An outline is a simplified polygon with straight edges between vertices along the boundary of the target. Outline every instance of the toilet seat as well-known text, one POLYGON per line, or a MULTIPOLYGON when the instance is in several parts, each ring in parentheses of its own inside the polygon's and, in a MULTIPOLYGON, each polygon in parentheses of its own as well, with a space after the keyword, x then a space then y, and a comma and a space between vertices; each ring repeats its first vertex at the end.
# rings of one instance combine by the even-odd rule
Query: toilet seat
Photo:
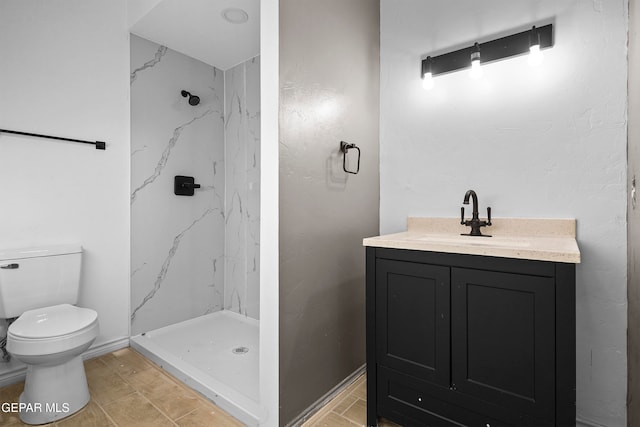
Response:
POLYGON ((41 308, 27 311, 11 324, 8 330, 7 337, 8 350, 15 355, 34 356, 64 352, 83 345, 97 337, 98 331, 97 313, 91 309, 75 307, 69 304, 61 304, 54 306, 41 308))
POLYGON ((74 333, 92 324, 97 318, 97 314, 94 310, 78 307, 68 304, 60 304, 54 306, 46 307, 25 311, 11 326, 12 335, 17 337, 35 339, 57 337, 74 333))

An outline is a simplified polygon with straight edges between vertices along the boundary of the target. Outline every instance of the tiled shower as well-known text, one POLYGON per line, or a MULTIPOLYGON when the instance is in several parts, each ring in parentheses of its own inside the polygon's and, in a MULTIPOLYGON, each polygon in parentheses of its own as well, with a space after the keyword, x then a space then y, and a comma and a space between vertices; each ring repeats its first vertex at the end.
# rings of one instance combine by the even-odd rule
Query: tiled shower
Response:
POLYGON ((252 58, 225 72, 148 40, 131 35, 131 122, 132 142, 131 165, 131 214, 132 248, 131 275, 132 335, 222 309, 229 309, 253 318, 259 318, 259 87, 259 57, 252 58), (174 175, 193 176, 201 186, 193 197, 173 195, 174 175), (192 107, 180 94, 181 89, 200 96, 200 104, 192 107))
MULTIPOLYGON (((238 390, 250 400, 257 400, 258 326, 259 313, 260 151, 260 118, 259 57, 251 58, 225 71, 158 44, 131 34, 131 325, 132 345, 159 363, 176 369, 173 373, 192 386, 210 388, 212 396, 224 395, 220 387, 238 388, 239 383, 247 385, 248 389, 238 390), (191 176, 199 186, 191 196, 174 195, 174 176, 191 176), (186 361, 185 352, 193 356, 194 351, 203 351, 202 355, 188 360, 203 362, 199 365, 177 366, 186 361), (201 102, 193 106, 180 94, 183 90, 199 97, 201 102), (227 377, 238 366, 238 375, 251 375, 256 379, 227 377), (181 346, 163 345, 176 339, 167 337, 181 338, 181 346), (246 349, 247 354, 238 353, 238 348, 246 349), (218 382, 224 373, 223 385, 218 382), (215 359, 215 365, 207 364, 215 359)), ((234 414, 229 401, 217 402, 234 414)))

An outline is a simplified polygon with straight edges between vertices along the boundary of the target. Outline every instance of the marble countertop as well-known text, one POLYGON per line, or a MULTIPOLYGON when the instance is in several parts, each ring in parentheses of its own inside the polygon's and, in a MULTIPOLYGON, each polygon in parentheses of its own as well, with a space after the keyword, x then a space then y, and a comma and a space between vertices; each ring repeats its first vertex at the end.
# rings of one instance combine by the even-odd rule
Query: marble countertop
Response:
POLYGON ((481 228, 482 233, 493 237, 462 236, 461 233, 469 233, 470 227, 461 226, 459 218, 417 218, 409 217, 408 222, 408 231, 363 239, 363 246, 478 255, 522 259, 571 263, 580 263, 580 253, 576 239, 576 219, 538 219, 516 218, 492 218, 492 226, 481 228))

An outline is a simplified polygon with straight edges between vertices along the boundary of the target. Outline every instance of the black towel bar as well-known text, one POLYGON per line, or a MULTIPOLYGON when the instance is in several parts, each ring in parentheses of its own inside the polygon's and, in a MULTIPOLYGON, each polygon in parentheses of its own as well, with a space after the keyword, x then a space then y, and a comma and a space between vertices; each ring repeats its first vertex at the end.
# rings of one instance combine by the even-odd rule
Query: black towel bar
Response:
POLYGON ((53 136, 41 134, 32 133, 17 131, 2 129, 0 129, 0 133, 7 133, 28 136, 45 138, 57 140, 67 141, 95 145, 95 148, 101 150, 106 150, 106 143, 102 141, 89 141, 69 138, 53 136))

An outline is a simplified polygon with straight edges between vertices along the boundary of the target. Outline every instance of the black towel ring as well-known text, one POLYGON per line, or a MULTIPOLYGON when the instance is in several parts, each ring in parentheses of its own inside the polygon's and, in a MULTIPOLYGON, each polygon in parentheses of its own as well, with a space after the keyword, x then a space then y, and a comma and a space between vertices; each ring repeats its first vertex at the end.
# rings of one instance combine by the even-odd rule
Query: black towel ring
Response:
POLYGON ((354 144, 350 144, 344 141, 340 141, 340 150, 343 154, 343 168, 344 172, 352 174, 356 174, 359 172, 360 162, 360 155, 361 153, 359 148, 354 144), (347 152, 351 149, 356 149, 358 153, 357 162, 357 167, 355 172, 351 171, 346 168, 346 160, 347 152))

